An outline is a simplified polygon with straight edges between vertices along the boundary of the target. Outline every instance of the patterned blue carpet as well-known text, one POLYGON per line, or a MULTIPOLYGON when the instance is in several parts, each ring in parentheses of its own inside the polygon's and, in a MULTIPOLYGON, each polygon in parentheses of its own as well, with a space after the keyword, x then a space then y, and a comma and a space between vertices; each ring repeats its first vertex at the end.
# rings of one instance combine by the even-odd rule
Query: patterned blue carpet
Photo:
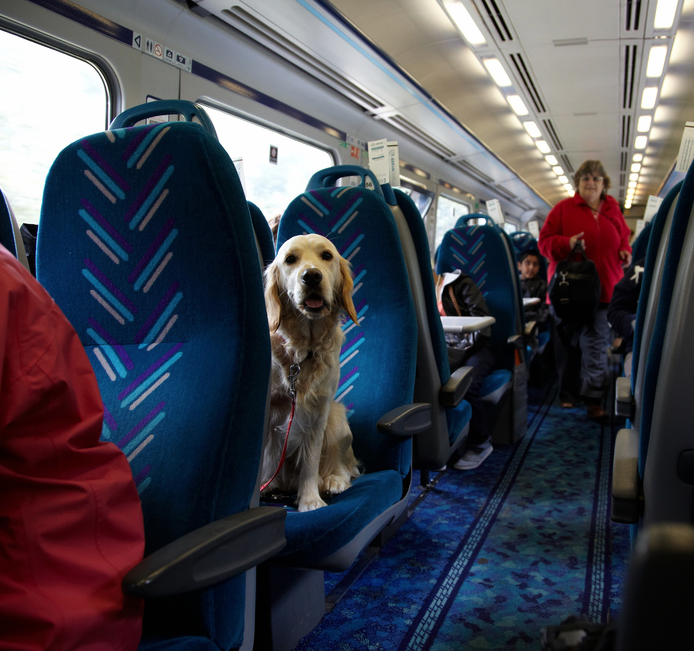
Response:
MULTIPOLYGON (((554 395, 534 392, 530 397, 528 434, 513 447, 497 448, 485 464, 473 472, 446 471, 415 509, 412 515, 316 629, 299 643, 298 651, 407 650, 455 651, 460 649, 539 650, 541 628, 560 624, 566 617, 584 614, 594 623, 605 623, 618 612, 629 543, 628 528, 609 522, 609 491, 614 427, 588 422, 583 409, 561 410, 554 395)), ((326 575, 326 593, 333 589, 344 576, 326 575)), ((413 490, 414 499, 422 489, 413 490)))

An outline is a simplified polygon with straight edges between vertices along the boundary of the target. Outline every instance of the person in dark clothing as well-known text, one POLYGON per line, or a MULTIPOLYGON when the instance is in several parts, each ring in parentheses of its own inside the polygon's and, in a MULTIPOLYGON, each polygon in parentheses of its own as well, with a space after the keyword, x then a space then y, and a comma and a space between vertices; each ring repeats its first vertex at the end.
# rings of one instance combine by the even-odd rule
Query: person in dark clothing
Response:
POLYGON ((642 282, 644 259, 640 259, 631 266, 625 273, 624 277, 616 284, 607 312, 608 322, 616 333, 623 338, 624 366, 624 372, 627 377, 631 376, 631 366, 634 332, 634 324, 642 282))
POLYGON ((547 295, 547 282, 539 276, 540 264, 540 254, 538 250, 534 249, 528 249, 520 254, 518 262, 518 268, 520 275, 521 287, 523 298, 539 298, 541 302, 537 305, 529 306, 525 308, 525 316, 527 322, 534 321, 540 324, 546 324, 549 316, 549 306, 546 299, 547 295))
MULTIPOLYGON (((491 326, 472 333, 446 334, 449 361, 452 371, 462 366, 470 366, 474 368, 473 380, 465 396, 472 408, 472 414, 467 442, 467 450, 453 467, 460 470, 474 469, 481 465, 493 450, 484 406, 480 400, 480 389, 483 381, 493 370, 495 362, 494 356, 488 345, 491 326)), ((486 302, 480 290, 471 278, 460 270, 440 276, 438 285, 439 311, 442 316, 491 316, 486 302)))

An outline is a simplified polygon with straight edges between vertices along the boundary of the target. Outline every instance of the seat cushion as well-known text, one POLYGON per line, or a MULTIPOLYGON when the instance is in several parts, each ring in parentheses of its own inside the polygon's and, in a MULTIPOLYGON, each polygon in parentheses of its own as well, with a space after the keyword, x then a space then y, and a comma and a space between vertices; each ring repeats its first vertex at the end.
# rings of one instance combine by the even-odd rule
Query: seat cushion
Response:
POLYGON ((300 513, 293 508, 287 514, 285 530, 288 544, 277 557, 287 559, 294 565, 314 565, 333 554, 356 536, 374 519, 402 498, 403 487, 402 476, 396 470, 385 470, 364 475, 354 480, 350 488, 329 500, 329 506, 312 511, 300 513))
POLYGON ((178 638, 167 638, 143 639, 138 647, 138 651, 219 651, 220 647, 208 639, 200 637, 186 636, 178 638))
POLYGON ((488 375, 482 383, 480 390, 481 399, 488 402, 498 403, 502 396, 511 388, 513 377, 511 371, 504 369, 497 369, 488 375))
POLYGON ((449 429, 449 441, 451 445, 453 445, 465 426, 469 423, 472 416, 472 409, 470 403, 463 399, 456 407, 447 410, 447 414, 449 429))

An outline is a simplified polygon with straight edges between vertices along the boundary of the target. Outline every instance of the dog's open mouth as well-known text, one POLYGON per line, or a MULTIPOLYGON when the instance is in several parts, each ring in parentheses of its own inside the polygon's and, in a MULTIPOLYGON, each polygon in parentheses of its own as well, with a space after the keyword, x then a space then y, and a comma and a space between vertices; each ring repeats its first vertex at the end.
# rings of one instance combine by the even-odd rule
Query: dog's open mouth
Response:
POLYGON ((325 307, 325 303, 322 297, 317 294, 312 294, 306 298, 304 302, 304 306, 307 311, 316 313, 321 311, 325 307))

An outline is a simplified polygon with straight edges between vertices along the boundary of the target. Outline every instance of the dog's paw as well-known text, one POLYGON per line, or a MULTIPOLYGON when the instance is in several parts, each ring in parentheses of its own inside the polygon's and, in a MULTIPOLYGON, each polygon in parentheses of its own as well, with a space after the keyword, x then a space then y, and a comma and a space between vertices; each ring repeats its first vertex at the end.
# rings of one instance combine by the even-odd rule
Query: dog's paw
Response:
POLYGON ((319 496, 313 496, 311 497, 300 497, 298 505, 298 511, 303 512, 315 510, 322 507, 327 506, 326 502, 322 500, 319 496))
POLYGON ((339 494, 345 490, 350 486, 349 478, 346 478, 340 475, 335 474, 325 477, 322 483, 322 488, 324 492, 333 495, 339 494))

